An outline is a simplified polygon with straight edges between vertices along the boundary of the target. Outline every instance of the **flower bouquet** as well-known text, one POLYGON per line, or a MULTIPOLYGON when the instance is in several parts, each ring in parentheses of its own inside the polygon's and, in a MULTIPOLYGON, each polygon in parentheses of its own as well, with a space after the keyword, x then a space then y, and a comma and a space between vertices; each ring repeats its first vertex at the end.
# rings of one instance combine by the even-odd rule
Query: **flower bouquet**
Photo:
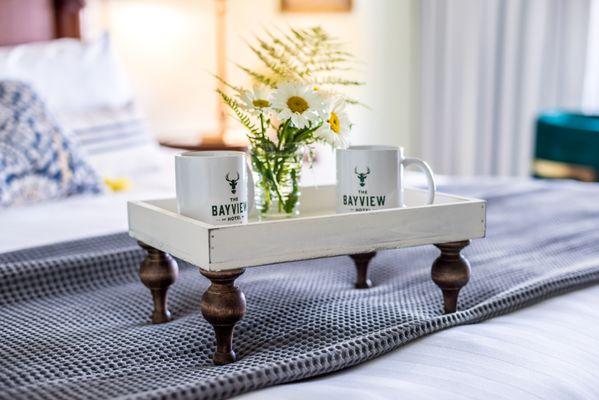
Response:
POLYGON ((300 196, 299 184, 303 162, 312 163, 315 143, 328 143, 332 148, 347 147, 351 125, 345 106, 359 103, 340 93, 337 88, 363 84, 340 76, 340 72, 352 70, 353 56, 342 48, 342 44, 318 27, 307 29, 294 29, 276 34, 266 31, 267 38, 256 38, 256 44, 248 46, 262 63, 264 72, 236 65, 253 80, 253 88, 249 90, 222 81, 230 91, 226 93, 220 90, 218 92, 240 122, 247 129, 256 188, 256 206, 262 217, 276 218, 297 215, 300 196))

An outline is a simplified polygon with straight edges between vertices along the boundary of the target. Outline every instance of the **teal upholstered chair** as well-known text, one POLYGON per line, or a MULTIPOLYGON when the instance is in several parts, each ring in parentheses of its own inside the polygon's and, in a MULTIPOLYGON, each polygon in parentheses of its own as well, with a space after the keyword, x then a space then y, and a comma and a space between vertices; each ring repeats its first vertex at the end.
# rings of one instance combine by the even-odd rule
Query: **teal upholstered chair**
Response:
POLYGON ((534 176, 542 178, 571 178, 586 181, 599 181, 599 115, 595 115, 564 112, 550 112, 541 114, 538 118, 536 124, 536 136, 534 168, 534 176))

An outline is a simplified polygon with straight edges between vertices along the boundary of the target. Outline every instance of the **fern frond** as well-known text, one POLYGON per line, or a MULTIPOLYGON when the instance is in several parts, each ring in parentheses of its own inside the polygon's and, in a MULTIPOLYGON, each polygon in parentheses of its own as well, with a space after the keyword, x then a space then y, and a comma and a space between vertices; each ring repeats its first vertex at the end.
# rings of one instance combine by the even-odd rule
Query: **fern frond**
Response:
POLYGON ((344 71, 353 71, 356 69, 352 67, 339 66, 333 65, 321 65, 323 66, 318 66, 313 68, 310 70, 312 74, 322 72, 326 72, 337 71, 335 72, 344 71))
POLYGON ((219 89, 216 89, 217 93, 220 95, 224 102, 228 105, 242 125, 251 132, 253 136, 259 136, 260 132, 256 126, 252 123, 250 117, 245 113, 241 109, 241 107, 237 101, 219 89))
POLYGON ((334 64, 347 63, 351 63, 355 60, 348 58, 335 55, 327 54, 323 54, 325 55, 319 55, 312 58, 310 62, 315 66, 321 64, 334 64))
POLYGON ((251 45, 247 45, 252 51, 263 63, 267 67, 274 73, 278 76, 283 78, 289 75, 286 69, 280 66, 280 63, 270 58, 260 50, 251 45))
POLYGON ((254 71, 250 69, 239 64, 235 63, 235 65, 247 74, 253 78, 257 81, 263 84, 272 88, 275 88, 278 82, 264 75, 254 71))
POLYGON ((296 38, 298 40, 301 42, 307 42, 308 40, 307 36, 305 34, 302 30, 295 29, 290 27, 290 30, 296 38))
POLYGON ((297 65, 298 61, 291 54, 287 52, 283 49, 279 49, 274 46, 270 45, 266 42, 260 38, 256 38, 259 44, 261 49, 265 51, 270 58, 270 63, 278 63, 278 69, 285 69, 285 76, 293 75, 297 75, 298 77, 303 78, 303 74, 297 65))
POLYGON ((333 76, 324 77, 313 80, 315 84, 326 85, 331 85, 352 86, 361 86, 366 84, 364 82, 349 80, 333 76))
MULTIPOLYGON (((274 89, 282 82, 289 80, 327 86, 326 91, 347 86, 357 86, 365 84, 342 73, 349 71, 355 71, 358 60, 349 52, 345 51, 344 44, 337 38, 330 35, 320 27, 297 29, 290 27, 284 31, 278 28, 273 31, 265 29, 262 37, 256 37, 254 43, 247 43, 250 49, 261 63, 262 67, 253 69, 239 64, 234 64, 254 81, 274 89)), ((250 132, 248 136, 251 142, 261 143, 265 140, 264 131, 273 128, 269 120, 265 126, 255 123, 236 100, 219 89, 218 92, 237 118, 250 132)), ((232 85, 217 76, 219 82, 239 94, 243 93, 243 89, 232 85)), ((347 104, 364 104, 352 99, 346 99, 347 104)))
POLYGON ((301 54, 306 57, 309 56, 308 52, 307 52, 305 47, 305 43, 301 41, 297 41, 294 37, 278 29, 280 34, 281 34, 282 38, 281 40, 284 40, 294 48, 296 53, 301 54))
POLYGON ((347 97, 344 99, 347 104, 360 106, 369 110, 372 110, 372 108, 368 105, 357 100, 358 99, 348 98, 347 97))
POLYGON ((297 64, 301 65, 305 63, 305 61, 303 58, 303 53, 297 51, 297 48, 292 48, 293 44, 287 43, 285 39, 277 36, 268 30, 265 29, 265 32, 272 42, 274 47, 278 47, 280 52, 287 55, 295 60, 297 64))
POLYGON ((241 88, 233 85, 229 83, 219 76, 215 74, 212 74, 215 79, 222 83, 227 87, 231 89, 240 94, 242 94, 244 90, 241 88))

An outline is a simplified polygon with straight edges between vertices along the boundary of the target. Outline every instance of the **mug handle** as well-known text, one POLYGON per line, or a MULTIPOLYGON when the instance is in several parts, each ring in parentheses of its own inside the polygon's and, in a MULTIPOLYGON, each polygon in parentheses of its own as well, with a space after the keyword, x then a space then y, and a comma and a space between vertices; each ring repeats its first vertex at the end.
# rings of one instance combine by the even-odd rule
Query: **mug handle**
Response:
POLYGON ((255 205, 255 197, 254 199, 255 194, 253 174, 252 170, 250 166, 249 162, 246 163, 246 168, 248 179, 248 186, 247 190, 248 196, 248 214, 252 211, 255 205))
POLYGON ((425 174, 427 181, 428 190, 427 195, 427 204, 433 204, 435 196, 436 188, 436 184, 434 178, 433 173, 429 165, 425 161, 415 158, 404 158, 401 163, 405 167, 411 165, 415 165, 425 174))

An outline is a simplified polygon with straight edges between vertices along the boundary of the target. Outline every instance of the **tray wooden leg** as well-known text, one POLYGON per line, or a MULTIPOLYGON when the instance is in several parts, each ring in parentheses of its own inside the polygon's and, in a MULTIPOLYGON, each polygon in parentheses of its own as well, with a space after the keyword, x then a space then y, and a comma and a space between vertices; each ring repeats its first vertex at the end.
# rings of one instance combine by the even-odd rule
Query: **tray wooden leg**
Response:
POLYGON ((202 296, 201 307, 201 311, 204 317, 214 328, 216 339, 216 350, 213 356, 213 360, 216 365, 221 365, 231 363, 236 361, 236 355, 233 349, 233 333, 235 325, 244 315, 246 311, 246 303, 244 294, 238 287, 234 285, 234 281, 244 272, 244 269, 237 269, 217 272, 205 271, 200 268, 200 272, 211 281, 211 285, 202 296))
POLYGON ((436 259, 432 265, 431 276, 436 285, 440 287, 443 293, 444 305, 444 310, 445 314, 456 312, 459 293, 461 289, 468 283, 470 275, 470 265, 467 259, 460 253, 462 249, 469 245, 470 241, 465 239, 465 241, 453 242, 434 245, 441 250, 440 256, 436 259))
POLYGON ((362 289, 368 288, 372 287, 372 283, 370 279, 368 279, 368 267, 371 260, 376 254, 376 252, 370 252, 368 253, 354 254, 350 256, 354 262, 356 267, 357 273, 355 288, 362 289))
POLYGON ((140 277, 143 284, 150 289, 153 299, 153 304, 154 308, 151 317, 152 323, 157 324, 167 322, 171 320, 171 315, 167 305, 167 294, 169 286, 175 282, 178 276, 178 266, 175 260, 168 254, 143 243, 138 242, 141 247, 149 253, 140 265, 140 277))

